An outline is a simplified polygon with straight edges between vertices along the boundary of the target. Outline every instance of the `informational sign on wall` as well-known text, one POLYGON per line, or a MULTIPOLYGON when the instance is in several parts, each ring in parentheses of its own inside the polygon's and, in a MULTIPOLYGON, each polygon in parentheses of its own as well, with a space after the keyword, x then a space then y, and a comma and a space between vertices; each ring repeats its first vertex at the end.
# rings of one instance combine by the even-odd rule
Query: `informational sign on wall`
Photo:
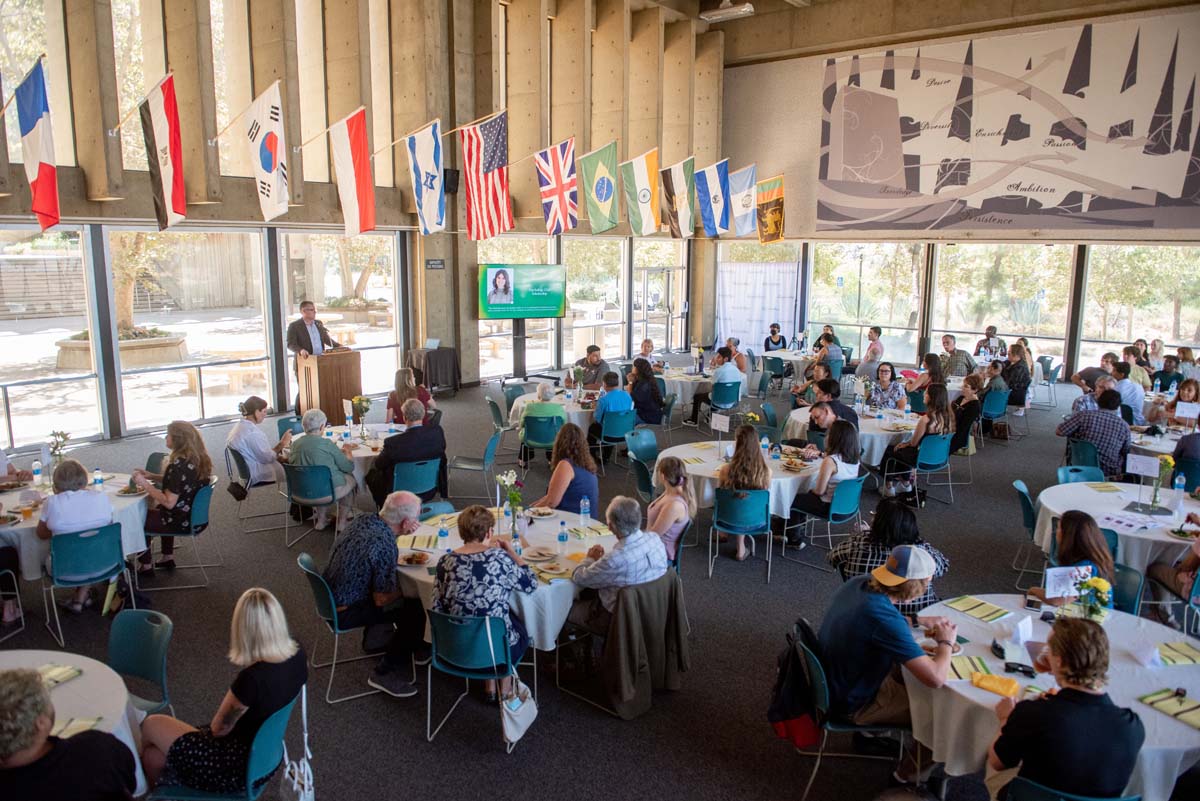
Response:
POLYGON ((1075 25, 827 59, 824 70, 818 200, 818 230, 1083 229, 1134 227, 1141 229, 1200 228, 1200 116, 1195 113, 1197 75, 1200 70, 1200 12, 1189 12, 1075 25))

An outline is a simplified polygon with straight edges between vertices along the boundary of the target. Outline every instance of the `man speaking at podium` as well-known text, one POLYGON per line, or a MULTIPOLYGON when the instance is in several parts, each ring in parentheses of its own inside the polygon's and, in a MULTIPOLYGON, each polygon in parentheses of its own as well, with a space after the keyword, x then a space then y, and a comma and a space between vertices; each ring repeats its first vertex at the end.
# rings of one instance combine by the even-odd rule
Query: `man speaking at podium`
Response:
MULTIPOLYGON (((300 303, 300 318, 290 323, 287 330, 286 343, 288 349, 299 356, 321 355, 327 350, 342 347, 330 335, 322 322, 316 319, 316 309, 314 301, 306 300, 300 303)), ((299 413, 299 394, 296 395, 295 410, 299 413)), ((298 376, 298 363, 294 363, 294 369, 298 376)))

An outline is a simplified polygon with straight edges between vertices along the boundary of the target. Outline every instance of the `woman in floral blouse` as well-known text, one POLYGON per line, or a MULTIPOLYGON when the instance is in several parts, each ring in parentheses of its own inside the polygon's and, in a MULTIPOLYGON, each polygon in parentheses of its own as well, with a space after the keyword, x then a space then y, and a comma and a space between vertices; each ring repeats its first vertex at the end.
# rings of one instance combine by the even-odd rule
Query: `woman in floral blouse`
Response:
POLYGON ((868 405, 872 407, 903 410, 906 406, 907 396, 904 384, 896 379, 896 372, 893 364, 889 362, 880 362, 876 373, 877 383, 872 386, 871 393, 868 400, 868 405))
MULTIPOLYGON (((826 557, 828 562, 840 572, 844 579, 867 573, 886 562, 893 548, 899 545, 914 545, 927 551, 936 564, 935 577, 944 576, 949 566, 947 558, 938 550, 921 539, 914 512, 898 498, 884 498, 877 505, 872 526, 868 533, 855 535, 839 544, 826 557)), ((914 616, 927 607, 939 601, 931 581, 925 593, 916 599, 898 604, 898 610, 905 616, 914 616)))
MULTIPOLYGON (((509 599, 512 592, 533 593, 537 587, 537 578, 521 557, 515 553, 510 538, 493 536, 495 518, 490 510, 480 505, 472 505, 458 515, 458 529, 464 545, 456 550, 443 556, 437 566, 433 610, 455 615, 496 617, 504 620, 512 663, 519 662, 531 641, 522 620, 510 612, 509 599)), ((495 682, 490 681, 485 684, 489 700, 495 697, 495 682)))
MULTIPOLYGON (((151 507, 147 513, 144 528, 145 532, 166 535, 190 532, 192 505, 197 492, 210 481, 212 474, 212 463, 199 432, 192 424, 185 421, 174 421, 168 425, 165 441, 170 451, 164 473, 159 475, 136 469, 133 474, 133 483, 145 491, 151 507), (161 483, 161 490, 153 485, 156 481, 161 483)), ((171 570, 175 568, 173 554, 174 536, 161 536, 161 560, 153 564, 149 536, 146 549, 140 557, 139 574, 151 574, 156 567, 171 570)))

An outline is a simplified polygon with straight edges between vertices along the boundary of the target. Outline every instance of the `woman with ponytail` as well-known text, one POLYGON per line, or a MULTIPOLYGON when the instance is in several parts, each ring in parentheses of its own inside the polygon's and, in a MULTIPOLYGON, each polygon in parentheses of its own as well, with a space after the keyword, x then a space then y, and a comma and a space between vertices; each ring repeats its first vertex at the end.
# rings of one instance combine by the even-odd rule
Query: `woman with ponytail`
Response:
POLYGON ((281 452, 291 444, 292 432, 287 430, 277 444, 272 446, 260 426, 267 416, 269 404, 259 396, 251 396, 239 404, 239 411, 243 417, 231 428, 225 444, 242 456, 249 470, 251 485, 280 482, 285 479, 279 459, 281 452))
POLYGON ((694 490, 688 478, 683 462, 677 457, 665 457, 658 460, 656 470, 659 484, 664 488, 664 492, 650 504, 647 510, 648 530, 659 535, 666 549, 668 559, 674 562, 681 537, 696 513, 697 504, 694 490))

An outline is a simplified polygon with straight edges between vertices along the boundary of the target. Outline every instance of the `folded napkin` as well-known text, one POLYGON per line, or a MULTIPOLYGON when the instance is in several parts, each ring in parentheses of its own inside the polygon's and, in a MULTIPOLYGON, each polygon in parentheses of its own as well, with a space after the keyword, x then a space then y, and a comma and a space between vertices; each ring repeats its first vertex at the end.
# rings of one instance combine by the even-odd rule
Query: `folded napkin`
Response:
POLYGON ((702 464, 705 460, 700 457, 686 457, 681 460, 686 464, 702 464))
POLYGON ((397 536, 396 543, 398 548, 417 549, 432 549, 436 547, 438 538, 436 534, 429 534, 427 535, 417 534, 397 536))
POLYGON ((547 572, 537 565, 530 565, 531 569, 540 581, 547 584, 556 581, 566 580, 570 578, 572 571, 570 570, 564 573, 554 572, 556 573, 547 572))
POLYGON ((971 675, 971 681, 974 686, 1002 696, 1014 698, 1020 693, 1020 685, 1018 681, 1011 677, 976 672, 971 675))
POLYGON ((41 666, 37 669, 46 688, 51 689, 81 675, 82 671, 79 667, 67 665, 50 663, 41 666))
POLYGON ((1121 492, 1121 488, 1111 483, 1105 482, 1087 482, 1085 485, 1095 491, 1105 493, 1117 493, 1121 492))
POLYGON ((569 529, 569 531, 575 538, 580 539, 594 538, 608 536, 612 534, 611 530, 605 525, 601 524, 598 524, 586 527, 578 527, 569 529))
POLYGON ((950 673, 951 677, 962 680, 969 679, 975 674, 988 674, 992 672, 982 657, 974 656, 960 656, 951 657, 950 673))
POLYGON ((990 603, 985 602, 972 596, 963 596, 945 603, 949 608, 962 612, 974 618, 987 622, 994 622, 1012 614, 1007 610, 990 603))
POLYGON ((1200 703, 1178 691, 1167 688, 1141 697, 1138 700, 1165 714, 1169 715, 1200 731, 1200 703))
POLYGON ((1185 640, 1171 643, 1162 643, 1157 648, 1157 652, 1162 662, 1167 665, 1200 665, 1200 651, 1185 640))
POLYGON ((93 717, 91 718, 69 718, 56 722, 50 733, 51 736, 62 738, 68 738, 78 733, 94 729, 102 719, 101 717, 93 717))
POLYGON ((717 446, 713 443, 709 442, 699 442, 697 443, 693 443, 691 447, 697 450, 704 450, 713 449, 717 446))

